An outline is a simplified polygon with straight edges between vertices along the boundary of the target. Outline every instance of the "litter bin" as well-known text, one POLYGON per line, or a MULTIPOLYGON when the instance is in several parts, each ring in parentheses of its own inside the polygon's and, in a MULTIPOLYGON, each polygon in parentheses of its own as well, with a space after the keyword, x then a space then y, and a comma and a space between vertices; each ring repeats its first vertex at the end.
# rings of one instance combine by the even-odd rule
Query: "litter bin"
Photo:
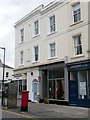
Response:
POLYGON ((22 90, 22 94, 21 105, 21 111, 28 111, 28 95, 29 91, 24 90, 23 92, 22 90))

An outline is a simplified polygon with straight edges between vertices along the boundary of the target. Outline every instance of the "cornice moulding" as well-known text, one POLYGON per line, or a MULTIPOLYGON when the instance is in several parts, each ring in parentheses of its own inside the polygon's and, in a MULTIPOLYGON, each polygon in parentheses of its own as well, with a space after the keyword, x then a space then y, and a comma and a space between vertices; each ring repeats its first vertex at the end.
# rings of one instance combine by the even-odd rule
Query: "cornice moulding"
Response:
POLYGON ((51 10, 57 6, 63 3, 66 4, 68 0, 54 0, 56 1, 52 2, 44 7, 44 5, 43 4, 39 6, 32 11, 28 14, 15 23, 15 27, 14 25, 15 29, 17 27, 31 18, 36 15, 40 13, 41 15, 51 10))

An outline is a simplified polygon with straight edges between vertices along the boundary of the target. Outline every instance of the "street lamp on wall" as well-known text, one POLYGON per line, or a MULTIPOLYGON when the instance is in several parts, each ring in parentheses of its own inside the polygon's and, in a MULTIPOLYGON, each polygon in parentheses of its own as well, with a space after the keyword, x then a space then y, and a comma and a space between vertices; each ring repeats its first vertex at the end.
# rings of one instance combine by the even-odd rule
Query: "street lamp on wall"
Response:
POLYGON ((4 52, 3 57, 3 71, 2 84, 2 107, 4 104, 4 92, 5 88, 4 84, 4 80, 5 68, 5 50, 7 50, 3 47, 0 47, 1 50, 2 48, 4 52))

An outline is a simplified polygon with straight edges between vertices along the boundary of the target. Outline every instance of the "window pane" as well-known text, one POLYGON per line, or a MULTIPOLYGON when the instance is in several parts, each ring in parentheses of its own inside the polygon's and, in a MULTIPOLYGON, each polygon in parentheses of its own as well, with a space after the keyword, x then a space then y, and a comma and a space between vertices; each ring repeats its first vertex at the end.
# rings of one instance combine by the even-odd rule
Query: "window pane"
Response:
POLYGON ((22 80, 17 81, 19 82, 19 95, 23 94, 22 93, 22 80))
POLYGON ((49 70, 49 79, 58 78, 64 78, 64 69, 63 68, 61 69, 49 70))
POLYGON ((24 40, 24 29, 22 29, 21 32, 21 42, 25 41, 24 40))
POLYGON ((61 80, 56 80, 56 95, 57 99, 62 100, 64 99, 64 89, 63 86, 64 88, 63 82, 65 81, 61 80))
POLYGON ((85 71, 79 71, 78 74, 78 83, 79 87, 78 85, 79 98, 82 99, 86 99, 87 97, 87 72, 85 71))
POLYGON ((82 48, 81 39, 81 35, 77 35, 79 36, 75 36, 74 39, 74 43, 75 55, 83 54, 82 53, 82 48))
POLYGON ((55 15, 51 17, 50 18, 50 32, 54 32, 55 30, 55 15))
POLYGON ((23 51, 21 51, 20 54, 20 64, 23 64, 23 51))
POLYGON ((27 81, 25 80, 23 80, 23 90, 27 90, 27 81))
POLYGON ((56 55, 55 44, 56 43, 52 43, 51 45, 50 43, 50 57, 54 57, 56 55))
POLYGON ((34 26, 35 30, 34 28, 35 32, 35 35, 38 34, 39 30, 38 26, 39 28, 39 25, 38 20, 34 22, 34 26))
POLYGON ((70 80, 76 80, 77 78, 77 72, 76 71, 74 72, 70 72, 70 80))
POLYGON ((35 61, 38 61, 38 46, 36 46, 35 48, 34 46, 35 57, 35 61))
POLYGON ((80 3, 76 4, 73 6, 73 12, 74 22, 80 21, 81 17, 81 16, 80 3))
POLYGON ((49 80, 49 98, 54 99, 55 99, 55 80, 49 80))

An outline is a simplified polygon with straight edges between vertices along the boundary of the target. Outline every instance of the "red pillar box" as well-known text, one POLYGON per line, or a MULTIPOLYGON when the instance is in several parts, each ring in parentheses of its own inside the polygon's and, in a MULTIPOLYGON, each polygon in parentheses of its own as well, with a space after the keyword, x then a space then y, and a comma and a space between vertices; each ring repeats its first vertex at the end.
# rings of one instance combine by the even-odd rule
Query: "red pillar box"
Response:
POLYGON ((24 90, 23 92, 22 90, 22 96, 21 107, 21 111, 28 111, 28 95, 29 91, 24 90))

